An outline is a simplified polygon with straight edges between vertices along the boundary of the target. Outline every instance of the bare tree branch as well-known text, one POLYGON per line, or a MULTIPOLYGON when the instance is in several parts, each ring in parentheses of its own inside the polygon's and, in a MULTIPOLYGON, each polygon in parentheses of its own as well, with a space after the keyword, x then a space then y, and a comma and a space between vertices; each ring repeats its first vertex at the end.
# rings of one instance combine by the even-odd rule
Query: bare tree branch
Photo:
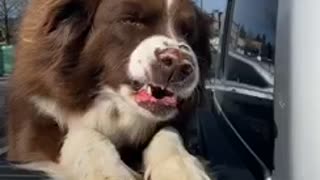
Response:
POLYGON ((13 28, 13 23, 12 21, 17 19, 21 14, 23 12, 24 8, 28 2, 28 0, 0 0, 0 27, 2 30, 2 32, 6 42, 9 43, 11 42, 11 35, 13 28))

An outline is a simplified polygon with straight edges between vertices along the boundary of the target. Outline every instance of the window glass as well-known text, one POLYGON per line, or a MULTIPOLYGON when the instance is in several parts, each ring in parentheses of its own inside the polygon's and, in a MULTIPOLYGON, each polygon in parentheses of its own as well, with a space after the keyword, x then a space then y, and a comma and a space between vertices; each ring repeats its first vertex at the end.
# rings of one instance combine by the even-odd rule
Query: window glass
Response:
POLYGON ((230 24, 230 34, 228 44, 228 52, 225 64, 225 79, 227 80, 236 82, 240 84, 245 84, 251 86, 255 86, 259 88, 273 88, 274 80, 274 65, 275 43, 276 18, 277 14, 277 0, 265 0, 261 1, 249 0, 237 0, 234 5, 234 9, 232 17, 232 21, 230 24))
POLYGON ((274 142, 276 135, 276 129, 273 116, 274 111, 273 106, 274 73, 275 49, 277 10, 277 6, 278 0, 229 0, 228 9, 229 21, 225 23, 224 31, 225 35, 221 46, 222 50, 220 56, 218 70, 221 74, 214 81, 213 89, 218 102, 227 120, 241 136, 250 149, 256 157, 252 159, 246 158, 245 163, 254 174, 256 178, 259 176, 257 165, 268 170, 273 170, 273 158, 274 142))
POLYGON ((216 103, 212 118, 208 122, 203 114, 200 120, 202 124, 199 126, 202 132, 203 143, 208 157, 214 165, 214 169, 221 166, 229 172, 225 174, 228 177, 239 177, 239 179, 264 179, 266 174, 269 175, 274 168, 273 161, 274 141, 277 134, 273 116, 274 111, 273 106, 274 71, 277 10, 277 6, 278 0, 203 0, 199 0, 195 2, 206 11, 212 18, 212 31, 213 37, 210 39, 212 48, 213 59, 214 63, 209 77, 206 86, 213 94, 212 101, 216 103), (225 142, 216 139, 222 138, 225 142), (233 150, 226 151, 229 147, 233 150), (218 136, 216 132, 222 132, 218 136), (230 170, 234 167, 238 170, 230 170), (225 147, 220 149, 218 146, 225 147))

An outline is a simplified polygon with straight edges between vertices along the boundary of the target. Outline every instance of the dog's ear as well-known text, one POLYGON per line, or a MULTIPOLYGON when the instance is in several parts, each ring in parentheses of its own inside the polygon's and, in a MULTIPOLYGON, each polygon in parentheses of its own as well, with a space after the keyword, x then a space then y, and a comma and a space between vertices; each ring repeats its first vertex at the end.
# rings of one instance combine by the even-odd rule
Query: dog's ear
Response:
POLYGON ((199 8, 196 8, 197 18, 196 24, 197 28, 197 37, 195 43, 193 47, 198 59, 198 62, 200 70, 200 81, 196 91, 194 93, 191 99, 192 103, 199 107, 200 106, 205 106, 207 100, 205 96, 206 91, 205 86, 205 79, 208 78, 210 68, 211 68, 212 63, 214 63, 212 57, 212 51, 210 45, 210 40, 212 37, 212 31, 211 27, 212 23, 212 20, 208 14, 203 11, 199 8))
POLYGON ((203 80, 207 75, 208 71, 211 66, 212 62, 212 58, 210 45, 211 31, 211 19, 208 14, 207 14, 198 8, 196 9, 197 17, 197 35, 197 39, 195 43, 194 49, 197 55, 201 72, 201 79, 203 80))
POLYGON ((54 0, 49 0, 46 5, 48 9, 44 19, 42 31, 44 29, 43 33, 51 34, 50 33, 63 30, 62 28, 70 30, 76 29, 81 31, 85 27, 90 24, 93 17, 98 4, 98 0, 58 0, 52 1, 54 0), (80 27, 72 27, 76 25, 80 27))

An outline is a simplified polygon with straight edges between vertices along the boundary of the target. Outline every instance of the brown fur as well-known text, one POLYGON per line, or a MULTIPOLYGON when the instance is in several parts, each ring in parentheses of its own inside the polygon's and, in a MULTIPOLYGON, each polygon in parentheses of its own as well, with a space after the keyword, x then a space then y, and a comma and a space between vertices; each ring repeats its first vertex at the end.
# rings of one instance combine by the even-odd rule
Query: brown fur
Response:
MULTIPOLYGON (((16 63, 10 84, 9 107, 9 152, 8 159, 16 161, 35 161, 48 160, 57 161, 60 148, 63 142, 65 131, 59 128, 51 118, 39 113, 30 101, 30 97, 36 95, 53 99, 64 109, 70 113, 84 112, 91 105, 101 84, 106 84, 116 89, 119 84, 129 84, 130 82, 125 72, 129 54, 140 41, 152 34, 166 34, 163 28, 163 5, 162 1, 146 0, 32 0, 28 8, 23 21, 21 25, 16 54, 16 63), (147 26, 141 29, 125 25, 118 22, 123 11, 131 11, 142 17, 147 26), (140 11, 135 11, 136 6, 140 7, 140 11)), ((180 0, 175 13, 176 30, 178 37, 187 39, 198 56, 202 81, 210 64, 209 35, 206 17, 187 0, 180 0)), ((187 118, 186 112, 193 108, 200 95, 198 90, 191 100, 180 105, 180 115, 177 119, 187 118)))

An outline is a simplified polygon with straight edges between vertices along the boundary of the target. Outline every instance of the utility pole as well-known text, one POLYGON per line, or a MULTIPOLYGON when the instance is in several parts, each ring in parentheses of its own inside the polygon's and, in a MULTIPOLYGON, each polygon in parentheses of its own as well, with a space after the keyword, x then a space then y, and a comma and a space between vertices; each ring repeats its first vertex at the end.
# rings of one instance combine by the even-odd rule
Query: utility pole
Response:
POLYGON ((203 0, 200 0, 200 6, 202 10, 203 8, 203 0))

